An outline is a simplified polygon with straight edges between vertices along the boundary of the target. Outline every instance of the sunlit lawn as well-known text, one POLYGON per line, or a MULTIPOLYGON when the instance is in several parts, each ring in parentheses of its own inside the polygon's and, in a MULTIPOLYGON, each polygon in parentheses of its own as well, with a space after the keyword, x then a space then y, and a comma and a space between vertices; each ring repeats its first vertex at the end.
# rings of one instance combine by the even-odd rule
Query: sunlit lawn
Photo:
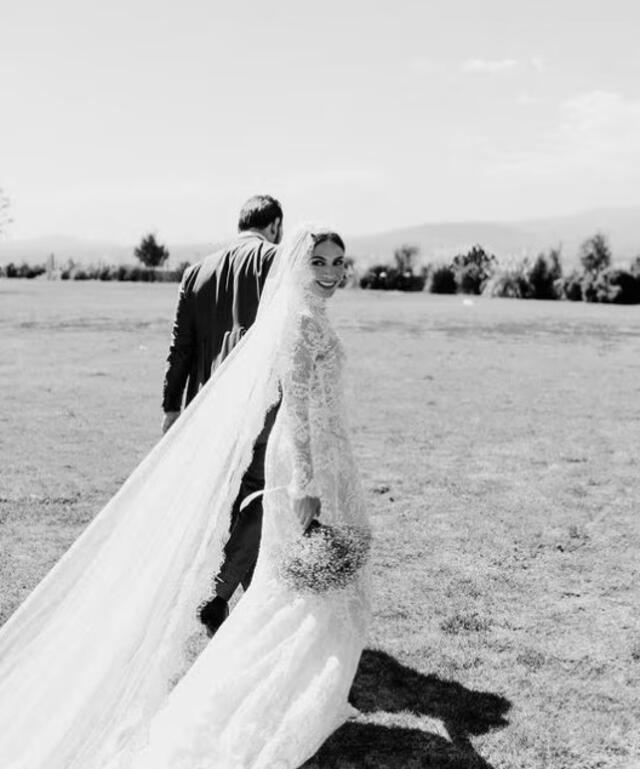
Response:
MULTIPOLYGON (((376 533, 373 630, 351 697, 363 715, 336 733, 308 765, 314 769, 346 768, 478 767, 571 769, 640 766, 640 309, 584 304, 450 298, 344 291, 335 301, 335 320, 350 355, 349 396, 354 437, 376 533)), ((177 286, 0 280, 0 508, 2 621, 8 617, 159 437, 162 374, 177 286)))

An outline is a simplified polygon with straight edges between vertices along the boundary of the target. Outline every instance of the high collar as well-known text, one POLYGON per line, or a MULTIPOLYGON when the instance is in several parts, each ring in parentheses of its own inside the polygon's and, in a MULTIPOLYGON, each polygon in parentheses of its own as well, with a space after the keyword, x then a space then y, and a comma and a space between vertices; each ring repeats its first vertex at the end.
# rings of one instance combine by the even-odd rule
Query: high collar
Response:
POLYGON ((314 311, 324 314, 327 312, 327 308, 329 297, 321 297, 314 293, 309 287, 305 286, 303 292, 304 301, 307 306, 314 311))
POLYGON ((249 238, 254 237, 258 238, 266 242, 269 242, 265 236, 261 233, 253 230, 247 230, 238 233, 238 239, 245 239, 249 238))

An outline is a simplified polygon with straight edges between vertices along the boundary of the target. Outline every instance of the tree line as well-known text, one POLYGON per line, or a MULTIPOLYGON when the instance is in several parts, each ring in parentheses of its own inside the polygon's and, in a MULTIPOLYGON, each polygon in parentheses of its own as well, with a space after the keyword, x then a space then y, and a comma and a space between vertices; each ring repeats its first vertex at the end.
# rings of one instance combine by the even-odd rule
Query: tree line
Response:
POLYGON ((457 293, 528 299, 564 300, 628 304, 640 303, 640 254, 635 258, 627 268, 613 267, 611 248, 605 235, 599 232, 581 243, 579 254, 579 266, 564 274, 560 248, 553 248, 532 258, 527 257, 518 261, 502 262, 477 243, 467 251, 456 255, 447 263, 428 264, 418 269, 417 264, 419 250, 416 246, 404 245, 394 251, 394 263, 373 265, 359 280, 360 287, 368 289, 411 291, 427 291, 438 294, 453 294, 457 293))
POLYGON ((81 265, 69 259, 58 270, 54 269, 55 260, 53 255, 49 256, 48 264, 31 265, 25 262, 19 265, 10 262, 4 267, 0 266, 0 277, 19 278, 35 278, 46 273, 53 274, 63 280, 88 280, 150 282, 167 282, 180 281, 190 263, 185 261, 172 270, 162 269, 171 254, 166 246, 157 242, 155 234, 150 233, 141 239, 140 243, 134 250, 134 255, 141 265, 81 265))
MULTIPOLYGON (((552 248, 531 258, 508 262, 501 261, 477 243, 467 251, 455 255, 448 263, 432 263, 418 267, 419 249, 413 245, 403 245, 394 250, 394 263, 374 265, 358 278, 353 258, 347 259, 350 276, 344 283, 375 290, 426 291, 437 294, 453 294, 457 293, 528 299, 544 299, 629 304, 640 303, 640 254, 636 257, 626 269, 613 266, 611 248, 605 234, 598 232, 581 244, 579 252, 579 266, 564 274, 560 248, 552 248)), ((70 260, 56 272, 62 280, 142 281, 180 281, 190 262, 183 262, 174 270, 162 269, 171 255, 166 245, 158 243, 154 232, 143 237, 133 251, 141 266, 119 265, 82 266, 70 260)), ((9 263, 0 269, 0 277, 19 278, 33 278, 52 271, 53 256, 49 266, 9 263)), ((9 200, 0 187, 0 235, 10 222, 9 200)))

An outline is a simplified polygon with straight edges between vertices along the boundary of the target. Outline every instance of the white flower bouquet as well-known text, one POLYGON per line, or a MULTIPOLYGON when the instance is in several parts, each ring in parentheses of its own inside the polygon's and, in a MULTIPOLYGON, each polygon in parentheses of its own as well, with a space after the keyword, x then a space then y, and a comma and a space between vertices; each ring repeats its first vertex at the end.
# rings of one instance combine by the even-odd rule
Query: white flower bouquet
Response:
POLYGON ((323 524, 315 519, 294 545, 282 552, 278 570, 280 577, 293 591, 320 594, 331 591, 344 589, 351 584, 368 559, 371 545, 371 535, 369 529, 353 526, 335 526, 323 524))

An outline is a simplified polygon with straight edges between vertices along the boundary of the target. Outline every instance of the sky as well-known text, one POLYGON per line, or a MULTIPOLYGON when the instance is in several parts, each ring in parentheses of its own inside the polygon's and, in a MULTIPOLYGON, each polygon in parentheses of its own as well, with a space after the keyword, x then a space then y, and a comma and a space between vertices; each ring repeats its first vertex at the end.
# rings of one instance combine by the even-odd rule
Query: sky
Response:
POLYGON ((262 0, 112 0, 104 4, 81 0, 0 0, 0 186, 10 198, 13 221, 6 237, 15 239, 60 234, 130 244, 152 230, 168 243, 211 242, 234 233, 240 204, 253 193, 271 193, 283 203, 287 225, 306 218, 325 222, 348 234, 366 234, 424 222, 476 220, 506 221, 572 213, 590 207, 640 205, 640 4, 635 0, 482 0, 262 0))

